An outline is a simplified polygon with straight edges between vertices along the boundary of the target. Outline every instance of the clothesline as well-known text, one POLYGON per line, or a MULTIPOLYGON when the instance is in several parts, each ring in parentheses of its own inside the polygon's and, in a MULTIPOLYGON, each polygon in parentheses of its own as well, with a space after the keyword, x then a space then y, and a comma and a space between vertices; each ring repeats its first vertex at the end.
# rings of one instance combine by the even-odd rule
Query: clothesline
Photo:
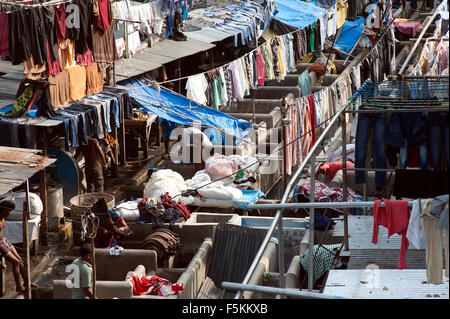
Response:
MULTIPOLYGON (((24 7, 24 8, 31 7, 43 6, 60 4, 64 3, 73 2, 73 0, 55 0, 51 1, 41 3, 27 4, 26 4, 18 2, 2 1, 0 1, 0 5, 1 4, 24 7)), ((26 1, 26 0, 22 2, 32 2, 30 1, 26 1)))
MULTIPOLYGON (((160 82, 156 82, 159 84, 163 84, 182 80, 186 79, 192 76, 192 77, 204 74, 208 73, 206 72, 216 71, 229 65, 240 59, 247 57, 250 54, 261 48, 264 44, 263 44, 259 46, 258 46, 245 54, 242 56, 238 58, 219 67, 214 68, 208 71, 201 72, 196 74, 178 78, 160 82)), ((289 32, 282 35, 276 35, 271 38, 270 41, 283 37, 287 35, 291 35, 295 34, 298 30, 303 30, 308 27, 314 23, 318 22, 321 18, 318 18, 309 25, 302 28, 295 29, 294 31, 289 32)), ((331 9, 330 9, 323 14, 327 15, 331 9)))

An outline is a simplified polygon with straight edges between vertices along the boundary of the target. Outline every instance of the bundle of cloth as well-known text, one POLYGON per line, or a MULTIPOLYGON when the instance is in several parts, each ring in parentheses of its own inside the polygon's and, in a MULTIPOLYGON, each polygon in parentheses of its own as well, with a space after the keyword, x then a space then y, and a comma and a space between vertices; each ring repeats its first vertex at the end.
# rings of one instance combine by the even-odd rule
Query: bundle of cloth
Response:
POLYGON ((256 181, 256 172, 259 167, 259 163, 256 158, 247 156, 233 155, 227 156, 216 154, 207 159, 205 163, 205 169, 199 171, 190 179, 185 181, 185 188, 189 190, 184 193, 181 201, 187 205, 193 203, 195 195, 203 199, 226 200, 237 201, 243 197, 242 189, 253 189, 253 185, 256 181))
POLYGON ((179 195, 186 191, 185 183, 183 178, 180 174, 169 169, 162 169, 152 173, 152 174, 144 189, 143 198, 157 197, 161 197, 167 193, 172 197, 175 202, 179 202, 179 195))
POLYGON ((134 272, 128 272, 126 277, 126 281, 128 281, 132 284, 133 288, 133 295, 148 295, 167 296, 176 294, 180 291, 183 291, 183 284, 172 284, 169 280, 156 276, 152 276, 138 275, 134 272))
POLYGON ((173 228, 175 223, 180 221, 190 219, 190 210, 182 203, 173 201, 170 195, 167 193, 159 197, 155 196, 155 197, 144 198, 138 203, 137 207, 139 211, 139 217, 136 223, 153 223, 153 227, 156 228, 162 227, 164 223, 169 223, 170 228, 173 228))
POLYGON ((141 245, 143 249, 153 250, 157 253, 158 266, 163 268, 171 256, 175 255, 180 244, 179 235, 166 228, 160 228, 150 234, 143 240, 141 245))

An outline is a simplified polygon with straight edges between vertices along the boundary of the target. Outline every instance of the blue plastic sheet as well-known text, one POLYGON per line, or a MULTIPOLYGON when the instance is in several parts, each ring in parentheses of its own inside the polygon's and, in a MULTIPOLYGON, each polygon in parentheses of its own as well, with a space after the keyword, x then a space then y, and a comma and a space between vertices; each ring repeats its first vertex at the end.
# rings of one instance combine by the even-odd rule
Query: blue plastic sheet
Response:
POLYGON ((247 206, 255 204, 260 198, 265 196, 266 195, 262 192, 258 190, 242 190, 243 196, 237 201, 233 201, 235 205, 239 208, 246 210, 247 206))
POLYGON ((325 9, 318 6, 310 2, 306 2, 298 0, 276 0, 276 5, 278 9, 278 13, 275 15, 275 19, 287 24, 296 28, 302 28, 309 25, 319 19, 326 11, 325 9))
POLYGON ((129 95, 141 108, 137 111, 154 114, 167 121, 185 125, 201 125, 205 127, 209 126, 222 129, 231 135, 241 138, 246 136, 246 131, 249 127, 249 122, 241 120, 219 111, 199 104, 184 97, 161 87, 160 92, 156 89, 145 84, 137 78, 133 78, 123 82, 121 84, 129 89, 129 95))
MULTIPOLYGON (((342 27, 342 31, 339 37, 334 45, 334 47, 343 51, 349 54, 353 48, 358 41, 364 30, 365 19, 362 17, 352 22, 347 20, 342 27)), ((341 54, 342 57, 345 58, 348 56, 341 54)))

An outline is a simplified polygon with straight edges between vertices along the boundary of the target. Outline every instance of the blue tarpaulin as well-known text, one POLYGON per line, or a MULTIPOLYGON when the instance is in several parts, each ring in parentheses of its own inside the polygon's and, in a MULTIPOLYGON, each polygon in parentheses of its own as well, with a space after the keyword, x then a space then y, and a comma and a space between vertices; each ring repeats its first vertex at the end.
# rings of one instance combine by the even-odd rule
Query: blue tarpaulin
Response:
POLYGON ((214 109, 199 104, 183 96, 161 87, 159 93, 156 88, 150 87, 135 77, 120 83, 129 89, 129 96, 141 107, 138 111, 154 114, 161 118, 173 123, 187 125, 193 125, 194 121, 203 126, 210 126, 224 130, 229 134, 241 138, 245 137, 245 132, 249 127, 249 123, 243 120, 237 119, 229 115, 214 109))
MULTIPOLYGON (((365 19, 361 17, 353 22, 346 20, 342 28, 341 34, 334 45, 334 47, 343 51, 349 54, 353 48, 358 41, 364 30, 365 19)), ((341 54, 342 57, 346 58, 346 55, 341 54)))
POLYGON ((275 15, 275 19, 287 24, 296 28, 302 28, 311 24, 320 18, 326 11, 326 10, 310 2, 306 2, 298 0, 276 0, 276 5, 278 9, 278 13, 275 15))

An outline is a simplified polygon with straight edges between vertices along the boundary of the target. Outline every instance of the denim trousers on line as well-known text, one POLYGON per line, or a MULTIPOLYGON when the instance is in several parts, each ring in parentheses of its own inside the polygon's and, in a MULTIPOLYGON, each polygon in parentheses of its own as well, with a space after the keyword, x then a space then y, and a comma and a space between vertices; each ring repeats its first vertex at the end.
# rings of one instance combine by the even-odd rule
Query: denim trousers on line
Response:
MULTIPOLYGON (((418 146, 419 150, 420 168, 420 169, 425 170, 429 168, 428 161, 428 155, 427 144, 426 142, 418 146)), ((408 141, 409 140, 405 139, 405 146, 401 148, 399 152, 400 162, 401 169, 406 169, 408 156, 408 141)))
POLYGON ((442 150, 442 144, 444 148, 446 155, 446 161, 447 171, 449 168, 449 112, 436 112, 438 113, 431 112, 428 119, 430 144, 430 150, 433 168, 440 170, 441 166, 442 150))
MULTIPOLYGON (((372 158, 374 161, 375 168, 385 169, 387 160, 386 155, 386 114, 366 114, 362 113, 358 115, 358 121, 356 133, 355 148, 355 168, 365 168, 367 146, 370 133, 372 128, 374 128, 372 154, 372 158)), ((375 172, 375 185, 377 189, 383 188, 386 184, 386 172, 375 172)), ((366 182, 364 171, 355 171, 355 184, 362 184, 366 182)))

